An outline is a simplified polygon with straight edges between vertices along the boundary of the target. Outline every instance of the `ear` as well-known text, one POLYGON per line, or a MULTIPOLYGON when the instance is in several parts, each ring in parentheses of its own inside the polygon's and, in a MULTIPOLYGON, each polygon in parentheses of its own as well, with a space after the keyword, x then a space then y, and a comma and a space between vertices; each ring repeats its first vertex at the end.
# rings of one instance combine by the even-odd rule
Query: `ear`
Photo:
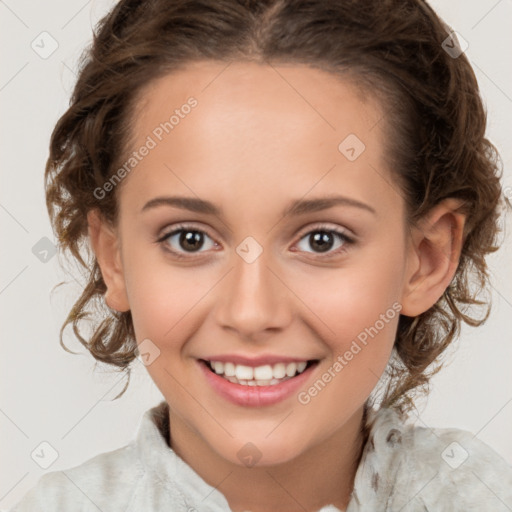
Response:
POLYGON ((464 240, 464 227, 466 216, 456 210, 462 206, 462 201, 452 198, 448 198, 439 203, 422 219, 418 225, 412 228, 409 239, 408 261, 402 297, 402 307, 401 314, 412 317, 417 316, 426 311, 437 302, 451 282, 457 269, 464 240))
POLYGON ((102 217, 98 210, 90 210, 87 215, 89 239, 99 265, 103 279, 107 288, 105 295, 105 301, 109 307, 120 312, 128 311, 130 309, 127 296, 121 257, 119 238, 112 226, 102 217))

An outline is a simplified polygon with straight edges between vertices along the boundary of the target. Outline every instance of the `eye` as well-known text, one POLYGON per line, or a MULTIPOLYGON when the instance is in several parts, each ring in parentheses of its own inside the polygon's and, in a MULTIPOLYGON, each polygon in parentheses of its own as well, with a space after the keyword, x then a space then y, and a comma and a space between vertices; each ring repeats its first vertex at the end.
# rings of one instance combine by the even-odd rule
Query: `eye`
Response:
MULTIPOLYGON (((315 250, 312 251, 320 254, 329 252, 332 254, 336 254, 345 251, 348 245, 354 244, 354 240, 348 236, 345 232, 325 226, 318 226, 317 228, 306 233, 306 235, 301 238, 299 244, 304 240, 306 242, 302 245, 308 245, 315 250), (336 250, 332 250, 335 245, 338 240, 338 245, 336 250)), ((306 252, 309 252, 305 249, 300 249, 306 252)))
POLYGON ((166 233, 156 240, 157 242, 163 244, 166 250, 172 253, 178 257, 188 257, 183 254, 187 253, 191 254, 199 252, 205 245, 205 240, 208 239, 211 241, 209 248, 206 242, 206 249, 214 247, 218 244, 212 240, 210 236, 204 231, 191 226, 183 225, 179 225, 171 231, 166 233))
MULTIPOLYGON (((205 231, 189 225, 177 225, 175 228, 165 233, 157 239, 157 242, 163 245, 166 251, 171 253, 178 258, 188 258, 187 253, 191 255, 196 253, 205 252, 200 249, 210 249, 220 246, 205 231), (206 240, 210 240, 210 243, 205 243, 206 240)), ((316 229, 306 232, 297 245, 303 244, 303 247, 299 247, 300 251, 309 252, 304 246, 304 242, 312 248, 315 253, 320 254, 324 253, 337 254, 346 251, 348 245, 354 244, 356 242, 343 231, 325 226, 317 226, 316 229), (338 242, 337 248, 332 250, 338 242)))

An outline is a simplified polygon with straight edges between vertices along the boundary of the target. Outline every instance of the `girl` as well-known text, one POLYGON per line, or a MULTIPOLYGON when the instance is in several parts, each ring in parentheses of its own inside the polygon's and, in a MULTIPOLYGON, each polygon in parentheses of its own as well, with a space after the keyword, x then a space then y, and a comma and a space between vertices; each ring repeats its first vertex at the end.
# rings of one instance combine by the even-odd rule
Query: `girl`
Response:
POLYGON ((495 250, 502 198, 496 151, 485 137, 485 114, 473 72, 456 38, 423 0, 202 0, 121 0, 101 22, 82 66, 69 108, 54 129, 46 172, 48 210, 60 242, 88 271, 89 281, 66 321, 96 359, 125 369, 138 356, 166 400, 146 413, 135 440, 125 447, 98 456, 72 469, 47 473, 13 510, 194 511, 341 511, 512 510, 512 469, 499 455, 467 431, 413 427, 407 417, 418 390, 424 390, 445 349, 456 338, 461 322, 478 325, 469 307, 480 304, 470 282, 487 285, 486 255, 495 250), (102 299, 109 313, 94 324, 93 311, 102 299), (94 328, 87 337, 79 327, 86 322, 94 328))

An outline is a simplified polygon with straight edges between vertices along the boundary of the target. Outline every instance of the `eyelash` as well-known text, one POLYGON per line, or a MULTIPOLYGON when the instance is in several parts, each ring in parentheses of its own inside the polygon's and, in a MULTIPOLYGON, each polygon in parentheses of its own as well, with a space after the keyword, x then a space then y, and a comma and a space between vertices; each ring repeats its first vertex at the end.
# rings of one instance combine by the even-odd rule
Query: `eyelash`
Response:
MULTIPOLYGON (((318 255, 319 258, 324 259, 346 251, 348 246, 352 245, 356 242, 343 231, 331 228, 325 225, 319 225, 314 228, 302 233, 299 239, 299 241, 316 232, 326 232, 334 235, 343 242, 342 246, 336 250, 327 252, 327 256, 322 256, 321 253, 313 253, 318 255)), ((213 237, 206 231, 187 224, 179 224, 171 231, 164 233, 161 237, 157 238, 156 242, 164 246, 164 250, 170 253, 174 256, 178 258, 190 259, 195 257, 194 254, 200 254, 200 252, 194 253, 189 253, 191 256, 185 256, 183 252, 179 252, 169 248, 169 246, 166 242, 169 238, 179 233, 189 231, 204 234, 213 240, 213 237)))

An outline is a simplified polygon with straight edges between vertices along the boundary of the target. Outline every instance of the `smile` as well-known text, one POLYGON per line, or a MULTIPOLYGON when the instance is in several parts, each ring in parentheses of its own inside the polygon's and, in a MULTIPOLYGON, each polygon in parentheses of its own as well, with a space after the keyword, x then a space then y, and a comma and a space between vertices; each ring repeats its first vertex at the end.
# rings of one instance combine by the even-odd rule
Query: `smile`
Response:
POLYGON ((308 362, 300 361, 302 362, 279 363, 272 365, 265 365, 253 367, 230 362, 212 361, 207 361, 210 369, 230 382, 241 385, 258 386, 276 385, 292 378, 304 372, 308 364, 313 363, 313 361, 308 362))
POLYGON ((257 366, 249 366, 227 361, 223 362, 212 360, 198 359, 197 362, 210 388, 223 398, 234 404, 241 406, 265 406, 272 405, 285 400, 298 392, 307 382, 311 377, 315 369, 319 365, 319 360, 315 360, 269 364, 257 366))

